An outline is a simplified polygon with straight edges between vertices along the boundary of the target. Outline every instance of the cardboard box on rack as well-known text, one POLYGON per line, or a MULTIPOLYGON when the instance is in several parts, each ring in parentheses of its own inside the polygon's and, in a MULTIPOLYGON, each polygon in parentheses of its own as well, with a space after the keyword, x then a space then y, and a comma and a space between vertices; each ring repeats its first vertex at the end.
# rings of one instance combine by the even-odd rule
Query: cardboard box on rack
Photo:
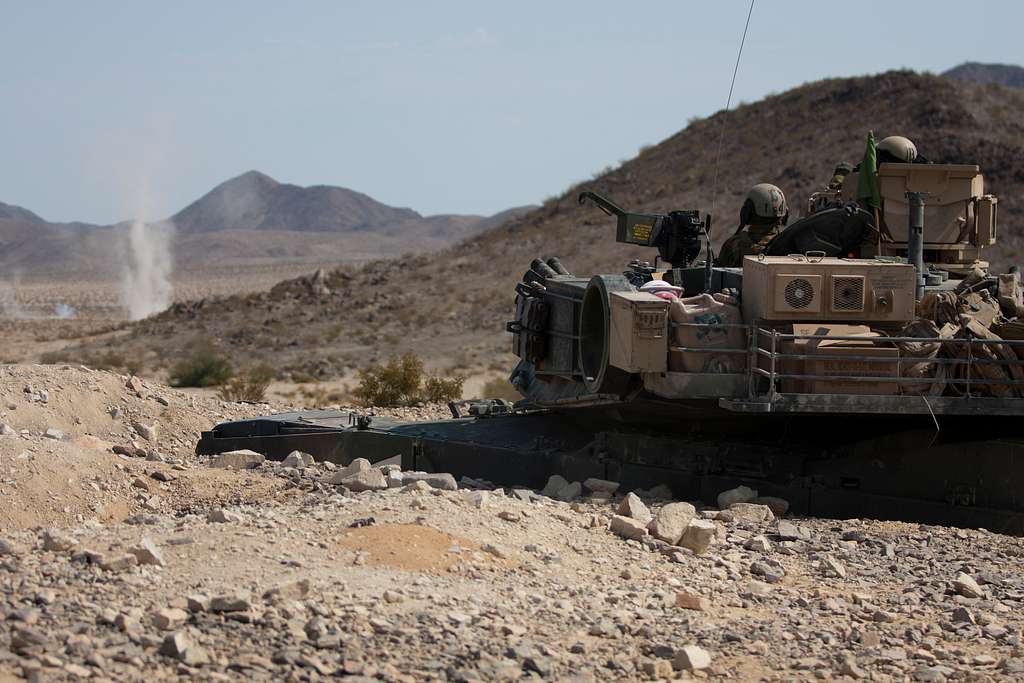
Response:
MULTIPOLYGON (((792 334, 796 336, 874 336, 869 327, 864 325, 829 324, 817 323, 797 323, 792 325, 792 334)), ((814 362, 810 359, 780 359, 775 370, 781 374, 802 375, 821 374, 815 368, 814 362)), ((817 339, 796 339, 783 342, 779 351, 784 354, 795 355, 811 355, 823 340, 817 339)), ((780 392, 785 393, 823 393, 814 389, 814 380, 784 379, 780 383, 780 392)), ((762 358, 767 366, 768 359, 762 358)), ((833 343, 842 343, 838 339, 833 343)))
MULTIPOLYGON (((810 373, 821 377, 840 376, 898 378, 899 374, 899 350, 892 346, 882 346, 877 334, 869 333, 870 338, 862 340, 819 340, 812 353, 818 355, 849 357, 841 358, 815 359, 809 362, 810 373), (887 358, 892 360, 885 362, 868 360, 864 358, 887 358)), ((809 380, 810 393, 823 394, 891 395, 899 393, 899 382, 817 379, 809 380)))

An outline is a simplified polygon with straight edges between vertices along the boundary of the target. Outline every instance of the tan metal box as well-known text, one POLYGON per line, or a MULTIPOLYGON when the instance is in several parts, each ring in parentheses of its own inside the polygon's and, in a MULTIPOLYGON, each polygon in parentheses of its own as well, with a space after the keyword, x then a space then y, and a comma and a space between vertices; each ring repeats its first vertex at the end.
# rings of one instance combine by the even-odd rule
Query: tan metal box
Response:
POLYGON ((743 263, 743 281, 742 304, 744 321, 749 324, 757 320, 771 321, 840 322, 896 322, 913 320, 915 313, 915 293, 916 273, 913 265, 865 259, 811 258, 803 256, 767 257, 746 256, 743 263))
POLYGON ((668 354, 668 301, 647 293, 635 292, 612 292, 610 296, 609 347, 609 364, 628 372, 667 372, 668 354))

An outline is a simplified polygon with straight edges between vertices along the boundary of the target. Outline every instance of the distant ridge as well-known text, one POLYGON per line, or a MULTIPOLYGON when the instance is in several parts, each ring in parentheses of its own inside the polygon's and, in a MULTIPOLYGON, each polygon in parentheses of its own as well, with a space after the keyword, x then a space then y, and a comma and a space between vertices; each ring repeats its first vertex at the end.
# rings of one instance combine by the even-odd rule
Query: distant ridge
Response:
MULTIPOLYGON (((452 214, 424 216, 411 209, 391 207, 361 193, 346 188, 323 185, 304 187, 280 182, 254 169, 220 184, 170 218, 175 227, 172 245, 175 268, 184 268, 290 262, 312 262, 361 260, 435 251, 497 225, 534 207, 513 208, 490 217, 452 214)), ((118 274, 124 255, 127 221, 110 226, 93 226, 81 223, 51 223, 22 207, 0 203, 0 268, 45 274, 74 273, 107 276, 118 274)))
POLYGON ((1016 65, 972 62, 966 62, 943 73, 942 76, 968 82, 985 85, 995 84, 1010 87, 1024 88, 1024 67, 1016 65))

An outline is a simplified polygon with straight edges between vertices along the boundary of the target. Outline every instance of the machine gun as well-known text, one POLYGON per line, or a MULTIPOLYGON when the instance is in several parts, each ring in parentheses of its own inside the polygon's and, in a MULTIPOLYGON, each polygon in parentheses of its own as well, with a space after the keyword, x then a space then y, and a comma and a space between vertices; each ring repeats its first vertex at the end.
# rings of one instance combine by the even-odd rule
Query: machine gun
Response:
MULTIPOLYGON (((702 249, 701 236, 710 242, 711 218, 709 213, 703 222, 697 210, 681 210, 671 211, 666 214, 645 214, 628 212, 604 196, 592 191, 583 191, 578 196, 578 204, 584 204, 588 198, 607 215, 617 217, 616 242, 657 248, 660 259, 666 261, 674 268, 686 268, 694 262, 702 249)), ((709 253, 708 263, 712 260, 709 253)))

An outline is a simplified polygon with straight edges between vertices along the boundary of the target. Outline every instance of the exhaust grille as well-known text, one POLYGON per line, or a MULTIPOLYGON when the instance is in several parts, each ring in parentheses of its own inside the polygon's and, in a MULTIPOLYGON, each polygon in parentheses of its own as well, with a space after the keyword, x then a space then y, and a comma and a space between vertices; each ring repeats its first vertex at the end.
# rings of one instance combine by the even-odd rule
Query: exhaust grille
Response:
POLYGON ((865 305, 865 278, 861 276, 833 276, 832 281, 832 310, 839 312, 863 312, 865 305))
POLYGON ((784 300, 787 306, 793 309, 803 309, 808 307, 814 301, 815 295, 813 285, 807 279, 801 278, 794 278, 786 284, 784 292, 784 300))

